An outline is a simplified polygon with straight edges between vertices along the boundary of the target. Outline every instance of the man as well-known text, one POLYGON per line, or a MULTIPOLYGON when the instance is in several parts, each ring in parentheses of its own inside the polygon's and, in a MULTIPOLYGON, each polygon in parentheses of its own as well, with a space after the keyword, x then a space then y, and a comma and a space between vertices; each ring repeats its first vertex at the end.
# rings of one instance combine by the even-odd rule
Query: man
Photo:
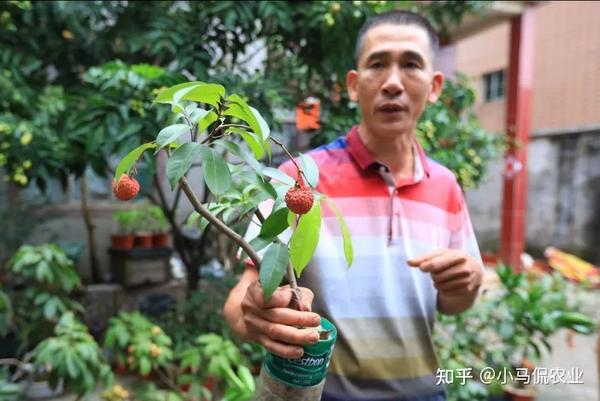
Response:
MULTIPOLYGON (((478 248, 461 190, 449 170, 427 158, 415 138, 416 124, 428 102, 436 102, 442 90, 444 78, 432 65, 438 46, 436 34, 428 21, 418 15, 402 11, 393 11, 368 20, 359 33, 356 52, 357 69, 347 72, 347 85, 350 97, 359 104, 362 116, 360 124, 331 144, 309 152, 320 168, 319 191, 325 194, 340 207, 351 232, 355 255, 353 267, 346 269, 339 230, 334 214, 324 206, 320 241, 313 260, 298 280, 312 311, 296 311, 286 308, 291 298, 290 289, 280 288, 268 303, 264 305, 256 269, 248 268, 225 305, 225 314, 233 330, 244 339, 261 343, 268 350, 283 357, 296 358, 302 355, 301 345, 317 342, 315 330, 321 314, 334 323, 339 332, 322 400, 396 400, 429 401, 444 399, 443 388, 436 386, 435 373, 439 366, 432 341, 435 310, 448 314, 461 313, 473 304, 482 280, 482 266, 478 248)), ((296 178, 291 162, 280 168, 296 178)))

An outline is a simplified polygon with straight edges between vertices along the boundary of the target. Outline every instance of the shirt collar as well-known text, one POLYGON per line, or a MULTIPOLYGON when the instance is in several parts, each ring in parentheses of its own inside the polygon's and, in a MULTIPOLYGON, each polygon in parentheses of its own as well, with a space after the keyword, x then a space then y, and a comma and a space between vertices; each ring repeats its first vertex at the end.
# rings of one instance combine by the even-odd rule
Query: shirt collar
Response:
MULTIPOLYGON (((358 126, 354 125, 346 136, 347 147, 348 151, 353 158, 363 170, 367 170, 373 166, 377 167, 382 166, 382 163, 378 162, 367 148, 361 138, 358 132, 358 126)), ((416 138, 413 141, 413 149, 415 153, 415 164, 414 169, 415 173, 414 178, 416 182, 420 181, 424 175, 429 177, 430 173, 427 157, 422 147, 416 138)))

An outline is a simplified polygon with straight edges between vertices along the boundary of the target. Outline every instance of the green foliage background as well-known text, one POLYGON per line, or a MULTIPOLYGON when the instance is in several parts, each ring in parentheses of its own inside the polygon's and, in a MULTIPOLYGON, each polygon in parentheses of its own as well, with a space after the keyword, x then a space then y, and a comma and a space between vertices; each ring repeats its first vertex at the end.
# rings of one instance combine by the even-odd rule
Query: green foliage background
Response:
MULTIPOLYGON (((221 83, 232 92, 245 94, 275 130, 281 126, 274 111, 283 108, 291 109, 308 95, 320 97, 322 105, 322 130, 314 136, 313 145, 343 134, 357 118, 357 108, 348 102, 343 89, 344 73, 352 67, 355 36, 360 26, 368 16, 396 7, 413 9, 428 15, 443 36, 465 15, 485 10, 489 2, 399 2, 375 1, 330 2, 254 1, 236 3, 228 1, 184 2, 163 1, 153 2, 58 1, 50 2, 9 1, 0 3, 0 164, 5 170, 4 179, 25 187, 33 180, 43 190, 50 178, 58 178, 65 185, 69 174, 82 175, 86 167, 92 167, 98 174, 108 176, 109 158, 154 135, 163 110, 151 107, 150 101, 157 88, 192 79, 221 83), (261 50, 267 53, 265 67, 250 71, 244 63, 261 50)), ((468 171, 463 162, 450 166, 466 185, 476 184, 481 174, 468 171)), ((489 152, 485 147, 480 157, 483 165, 489 152)), ((464 136, 477 130, 469 126, 464 136)))

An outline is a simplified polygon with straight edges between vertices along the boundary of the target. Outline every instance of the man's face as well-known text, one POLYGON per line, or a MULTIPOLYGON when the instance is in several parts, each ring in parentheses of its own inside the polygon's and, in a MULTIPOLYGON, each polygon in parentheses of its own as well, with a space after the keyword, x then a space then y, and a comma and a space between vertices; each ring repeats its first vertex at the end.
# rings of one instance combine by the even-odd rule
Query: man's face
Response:
POLYGON ((434 72, 432 65, 432 51, 426 31, 418 26, 385 24, 374 27, 367 32, 363 49, 358 62, 358 69, 350 71, 347 76, 348 91, 351 99, 358 102, 362 112, 363 122, 369 134, 385 137, 394 137, 404 133, 412 134, 427 102, 435 102, 441 93, 443 82, 443 75, 439 72, 434 72))

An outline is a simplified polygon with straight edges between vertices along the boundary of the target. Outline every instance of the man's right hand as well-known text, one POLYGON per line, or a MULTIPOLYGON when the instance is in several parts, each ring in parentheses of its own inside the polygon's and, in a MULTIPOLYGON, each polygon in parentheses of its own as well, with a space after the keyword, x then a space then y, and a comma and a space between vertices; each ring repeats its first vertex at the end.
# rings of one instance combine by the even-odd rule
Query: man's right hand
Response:
MULTIPOLYGON (((274 293, 267 303, 264 303, 263 290, 259 283, 255 281, 249 285, 241 303, 242 315, 246 331, 244 337, 249 341, 253 341, 261 344, 270 352, 281 357, 294 359, 303 356, 303 345, 317 343, 319 335, 316 329, 320 324, 320 318, 318 314, 307 311, 299 311, 288 308, 292 297, 292 292, 289 286, 280 287, 274 293)), ((309 289, 301 287, 302 295, 302 300, 309 311, 314 295, 309 289)))

